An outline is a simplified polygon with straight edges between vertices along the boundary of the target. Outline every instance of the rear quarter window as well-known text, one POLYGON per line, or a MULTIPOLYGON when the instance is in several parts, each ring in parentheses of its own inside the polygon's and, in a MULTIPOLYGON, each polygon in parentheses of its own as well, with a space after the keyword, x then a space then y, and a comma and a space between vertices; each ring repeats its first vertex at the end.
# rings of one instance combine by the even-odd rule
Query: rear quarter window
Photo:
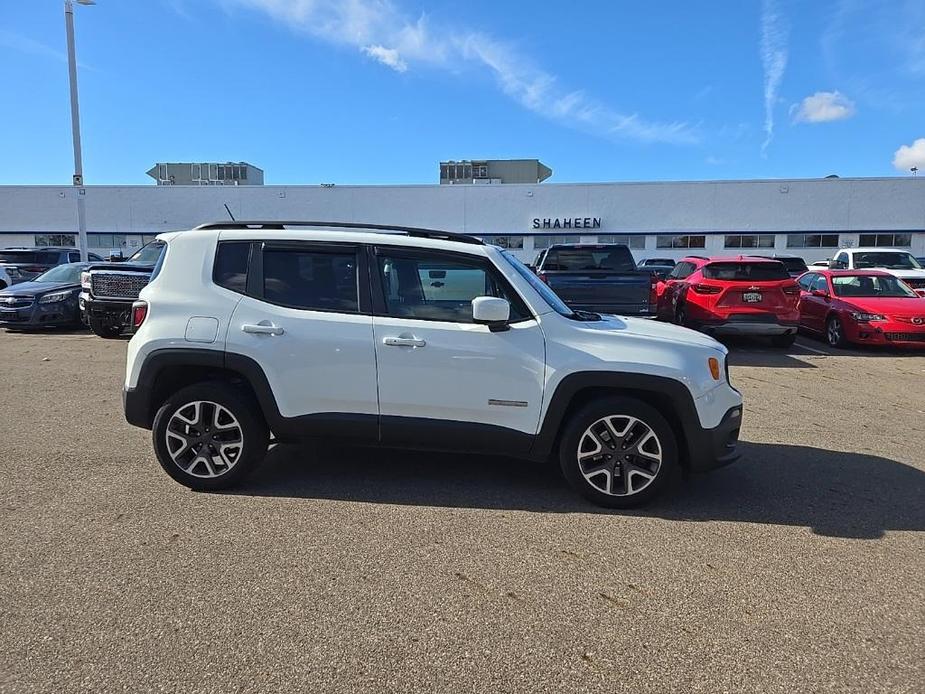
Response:
POLYGON ((250 242, 219 242, 213 272, 213 281, 218 285, 235 292, 245 294, 247 279, 247 272, 251 246, 250 242))

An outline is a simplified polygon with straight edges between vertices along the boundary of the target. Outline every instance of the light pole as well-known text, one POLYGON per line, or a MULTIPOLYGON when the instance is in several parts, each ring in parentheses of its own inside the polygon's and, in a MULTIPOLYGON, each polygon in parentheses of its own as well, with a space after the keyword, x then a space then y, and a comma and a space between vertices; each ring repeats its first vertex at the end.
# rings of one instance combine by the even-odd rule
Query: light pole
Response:
MULTIPOLYGON (((72 129, 74 156, 74 174, 71 182, 75 188, 77 196, 78 242, 81 260, 86 262, 88 258, 88 249, 85 212, 85 192, 83 180, 77 80, 77 70, 74 35, 73 0, 65 0, 64 5, 67 41, 72 129)), ((79 5, 94 5, 96 0, 76 0, 79 5)))

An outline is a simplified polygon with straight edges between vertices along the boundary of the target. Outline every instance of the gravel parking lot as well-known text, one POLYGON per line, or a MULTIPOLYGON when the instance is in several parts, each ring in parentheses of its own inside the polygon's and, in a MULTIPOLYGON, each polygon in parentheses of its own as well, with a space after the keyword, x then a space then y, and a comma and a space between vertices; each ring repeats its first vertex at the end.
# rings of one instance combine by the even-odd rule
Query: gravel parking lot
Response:
POLYGON ((610 512, 587 505, 566 488, 555 471, 512 460, 318 448, 276 448, 258 474, 234 494, 195 494, 169 480, 153 458, 148 434, 123 422, 120 392, 126 345, 77 332, 42 335, 0 334, 3 393, 0 397, 0 691, 133 691, 233 692, 242 691, 551 691, 744 691, 921 692, 925 666, 925 356, 835 351, 804 337, 786 353, 754 342, 733 345, 732 380, 747 398, 742 459, 731 468, 677 483, 655 506, 634 512, 610 512))

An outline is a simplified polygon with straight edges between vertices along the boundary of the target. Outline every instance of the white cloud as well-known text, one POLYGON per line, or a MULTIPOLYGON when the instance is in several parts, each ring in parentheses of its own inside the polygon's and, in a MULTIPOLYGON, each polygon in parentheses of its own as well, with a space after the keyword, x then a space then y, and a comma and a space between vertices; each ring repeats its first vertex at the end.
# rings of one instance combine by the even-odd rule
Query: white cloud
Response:
POLYGON ((774 110, 780 85, 786 68, 788 57, 788 30, 779 13, 775 0, 763 0, 761 20, 761 35, 760 50, 764 74, 764 99, 765 117, 764 126, 765 138, 761 148, 763 156, 773 137, 774 123, 774 110))
POLYGON ((828 92, 821 91, 806 97, 798 104, 793 104, 790 111, 795 122, 820 123, 847 119, 854 115, 856 111, 854 103, 838 91, 828 92))
POLYGON ((390 49, 380 45, 364 46, 362 51, 376 60, 398 72, 405 72, 408 68, 407 63, 400 57, 399 52, 395 49, 390 49))
POLYGON ((647 142, 690 144, 700 141, 696 128, 683 121, 661 122, 648 120, 636 113, 624 113, 578 90, 570 90, 561 86, 554 75, 538 67, 527 57, 507 43, 488 34, 460 27, 446 26, 432 29, 425 15, 412 22, 389 0, 217 0, 227 7, 242 6, 263 11, 276 20, 320 40, 358 50, 398 72, 404 72, 415 67, 428 67, 458 74, 467 66, 485 70, 494 77, 503 93, 530 111, 560 123, 611 139, 626 138, 647 142))
POLYGON ((898 170, 904 172, 909 172, 912 167, 916 167, 921 170, 925 171, 925 138, 918 138, 910 145, 903 145, 898 148, 894 154, 892 164, 898 170))

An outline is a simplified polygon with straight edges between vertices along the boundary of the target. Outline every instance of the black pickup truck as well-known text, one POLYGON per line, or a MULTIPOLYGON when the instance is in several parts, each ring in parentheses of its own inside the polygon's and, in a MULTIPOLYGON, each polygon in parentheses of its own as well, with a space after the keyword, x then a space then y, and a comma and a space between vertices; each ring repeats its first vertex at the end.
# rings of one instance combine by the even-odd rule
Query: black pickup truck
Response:
POLYGON ((130 326, 132 305, 137 298, 140 291, 150 280, 154 268, 161 255, 165 244, 160 241, 153 241, 141 248, 126 261, 92 264, 81 275, 81 293, 78 300, 83 320, 97 336, 111 339, 118 337, 126 327, 130 326))
POLYGON ((628 315, 654 315, 656 308, 656 290, 657 278, 650 272, 637 269, 636 262, 627 246, 616 244, 556 244, 541 252, 536 259, 533 268, 539 278, 551 287, 561 299, 573 309, 604 313, 628 315))

